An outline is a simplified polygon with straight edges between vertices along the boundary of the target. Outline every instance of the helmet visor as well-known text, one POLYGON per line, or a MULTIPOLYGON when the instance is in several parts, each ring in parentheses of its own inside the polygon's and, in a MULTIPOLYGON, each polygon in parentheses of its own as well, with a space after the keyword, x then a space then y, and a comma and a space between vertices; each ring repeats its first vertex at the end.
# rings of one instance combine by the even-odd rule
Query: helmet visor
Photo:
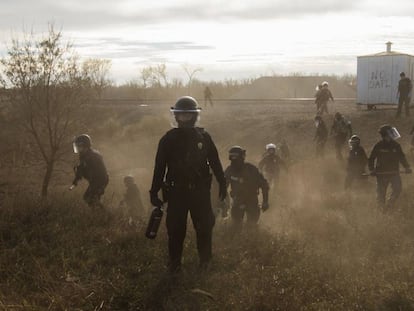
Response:
POLYGON ((73 144, 73 151, 75 154, 79 154, 79 149, 76 143, 74 141, 73 144))
POLYGON ((193 127, 197 126, 200 120, 199 110, 195 110, 194 112, 190 112, 187 110, 183 111, 171 110, 171 125, 173 128, 184 127, 193 127))
POLYGON ((396 140, 400 138, 401 138, 401 136, 397 129, 394 127, 392 127, 389 131, 388 129, 388 134, 391 139, 396 140))

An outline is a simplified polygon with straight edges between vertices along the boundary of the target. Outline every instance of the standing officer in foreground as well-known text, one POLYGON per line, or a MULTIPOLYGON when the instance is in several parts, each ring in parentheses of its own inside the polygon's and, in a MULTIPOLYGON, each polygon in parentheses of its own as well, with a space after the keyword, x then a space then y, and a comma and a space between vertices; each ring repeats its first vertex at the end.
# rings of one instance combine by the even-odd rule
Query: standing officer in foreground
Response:
POLYGON ((151 204, 157 208, 161 208, 163 203, 158 196, 158 192, 164 185, 167 189, 168 195, 168 207, 166 220, 168 236, 169 260, 169 268, 170 272, 180 271, 184 240, 186 234, 187 218, 188 212, 190 212, 197 238, 197 246, 201 268, 206 268, 212 257, 212 231, 215 221, 211 205, 210 190, 212 179, 211 168, 219 184, 219 194, 220 200, 224 200, 226 196, 226 184, 222 167, 216 147, 210 135, 203 129, 195 126, 199 116, 200 110, 195 99, 186 95, 178 99, 175 105, 171 110, 178 127, 168 131, 160 140, 156 157, 152 186, 150 192, 151 204))
POLYGON ((259 189, 261 189, 263 198, 262 205, 262 210, 265 211, 269 208, 268 198, 269 186, 267 181, 254 165, 245 162, 246 151, 239 146, 233 146, 229 151, 229 159, 231 162, 230 166, 226 169, 225 174, 227 184, 231 186, 231 190, 230 195, 232 199, 231 217, 237 229, 240 229, 243 221, 245 213, 247 217, 247 223, 251 225, 258 222, 260 215, 260 209, 258 199, 259 189))
POLYGON ((399 169, 400 162, 402 164, 407 174, 412 172, 400 145, 395 140, 401 137, 400 136, 397 130, 389 125, 384 125, 380 127, 379 132, 382 138, 374 147, 368 160, 368 166, 372 176, 376 176, 377 180, 377 201, 378 207, 385 211, 384 208, 390 209, 393 207, 402 190, 401 179, 399 169), (390 184, 391 186, 392 192, 385 205, 385 201, 387 189, 390 184))
POLYGON ((89 185, 83 197, 85 201, 88 205, 93 207, 96 206, 102 207, 100 199, 104 192, 109 180, 106 168, 100 153, 92 148, 91 140, 90 136, 86 134, 83 134, 76 137, 73 143, 74 152, 79 154, 79 165, 75 167, 75 177, 70 188, 70 190, 74 189, 77 185, 79 181, 83 178, 89 182, 89 185))

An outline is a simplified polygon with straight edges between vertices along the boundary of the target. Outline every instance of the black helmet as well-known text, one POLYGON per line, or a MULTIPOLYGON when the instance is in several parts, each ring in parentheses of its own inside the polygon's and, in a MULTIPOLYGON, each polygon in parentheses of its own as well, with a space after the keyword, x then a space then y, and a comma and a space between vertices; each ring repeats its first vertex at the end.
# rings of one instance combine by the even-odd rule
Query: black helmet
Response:
POLYGON ((319 115, 316 115, 314 119, 316 121, 321 121, 322 119, 323 118, 319 115))
POLYGON ((171 111, 175 113, 185 112, 188 113, 188 112, 193 113, 199 113, 201 109, 201 108, 198 107, 198 103, 197 102, 193 97, 189 96, 183 96, 178 99, 175 104, 174 107, 171 107, 171 111))
POLYGON ((84 148, 90 148, 92 143, 91 144, 91 139, 89 135, 85 134, 82 134, 76 137, 75 138, 73 142, 73 150, 75 154, 79 153, 79 147, 84 148))
POLYGON ((229 160, 233 160, 240 159, 244 160, 246 156, 246 150, 245 150, 239 146, 234 146, 230 148, 229 153, 229 160))
POLYGON ((380 127, 378 131, 381 136, 383 137, 389 135, 389 133, 392 129, 392 127, 390 125, 386 124, 380 127))
POLYGON ((135 183, 135 180, 133 176, 129 175, 128 175, 124 177, 124 183, 129 185, 135 183))
POLYGON ((74 143, 76 146, 91 147, 91 139, 89 135, 85 134, 81 134, 75 138, 74 143))
POLYGON ((348 142, 350 142, 348 143, 352 146, 355 146, 360 144, 360 137, 357 135, 352 135, 348 142))
POLYGON ((392 140, 396 140, 400 138, 401 138, 401 136, 397 129, 387 124, 380 127, 379 130, 380 135, 384 138, 388 137, 392 139, 392 140))
POLYGON ((336 112, 334 118, 337 119, 341 119, 342 118, 342 114, 340 112, 336 112))

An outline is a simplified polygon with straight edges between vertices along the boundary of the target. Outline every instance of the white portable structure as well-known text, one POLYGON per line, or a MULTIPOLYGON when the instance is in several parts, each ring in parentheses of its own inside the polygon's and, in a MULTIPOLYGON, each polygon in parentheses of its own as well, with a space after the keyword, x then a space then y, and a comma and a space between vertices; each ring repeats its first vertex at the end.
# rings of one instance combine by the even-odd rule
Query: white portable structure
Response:
POLYGON ((386 45, 387 48, 385 52, 378 53, 370 55, 360 56, 357 59, 357 104, 366 105, 371 108, 377 105, 386 104, 398 104, 398 83, 400 79, 400 73, 405 72, 406 76, 413 80, 414 76, 414 56, 408 54, 391 51, 392 42, 387 42, 386 45))

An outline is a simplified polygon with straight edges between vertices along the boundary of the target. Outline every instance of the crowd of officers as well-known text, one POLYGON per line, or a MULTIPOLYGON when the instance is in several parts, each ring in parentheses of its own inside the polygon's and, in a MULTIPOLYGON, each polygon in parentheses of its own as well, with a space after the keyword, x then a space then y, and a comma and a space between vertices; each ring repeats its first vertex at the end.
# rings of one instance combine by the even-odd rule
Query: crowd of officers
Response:
MULTIPOLYGON (((169 271, 175 272, 180 270, 184 239, 186 235, 188 213, 190 214, 195 231, 201 268, 206 268, 212 257, 212 232, 215 221, 211 200, 210 190, 214 176, 218 184, 218 195, 224 206, 231 206, 231 218, 234 230, 241 230, 245 217, 247 224, 254 226, 258 222, 261 212, 265 212, 269 207, 269 188, 278 186, 280 172, 289 170, 290 152, 287 142, 283 140, 278 147, 272 143, 267 145, 258 167, 246 161, 246 150, 239 146, 234 146, 229 150, 228 157, 230 163, 227 168, 223 169, 214 141, 207 131, 196 126, 200 111, 198 104, 194 98, 187 96, 179 98, 171 110, 176 126, 167 132, 159 141, 150 193, 150 200, 153 207, 162 210, 168 201, 166 220, 168 239, 169 261, 169 271), (259 203, 259 193, 263 198, 259 203)), ((400 164, 405 168, 405 173, 411 173, 410 167, 398 142, 399 134, 395 127, 383 125, 379 130, 381 139, 374 147, 369 157, 362 146, 360 138, 353 133, 351 122, 339 113, 335 114, 330 133, 321 115, 328 110, 322 100, 315 121, 316 132, 314 138, 317 157, 323 157, 326 143, 330 134, 334 139, 337 160, 343 161, 342 151, 348 141, 349 147, 346 170, 345 189, 349 189, 355 181, 360 181, 370 175, 377 177, 377 205, 384 211, 391 210, 401 191, 400 164), (386 190, 391 185, 391 195, 386 202, 386 190), (365 172, 367 164, 370 172, 365 172)), ((82 178, 87 180, 89 184, 83 199, 92 207, 102 207, 100 200, 108 183, 108 176, 101 154, 92 148, 91 138, 84 133, 74 140, 74 151, 79 154, 79 164, 75 169, 75 178, 70 189, 74 188, 82 178)), ((133 212, 142 209, 141 196, 132 176, 126 176, 124 180, 126 192, 120 204, 133 212)), ((228 217, 225 207, 222 212, 223 217, 228 217)), ((322 85, 321 91, 328 90, 326 85, 322 85)), ((333 98, 329 91, 326 101, 333 98)))

